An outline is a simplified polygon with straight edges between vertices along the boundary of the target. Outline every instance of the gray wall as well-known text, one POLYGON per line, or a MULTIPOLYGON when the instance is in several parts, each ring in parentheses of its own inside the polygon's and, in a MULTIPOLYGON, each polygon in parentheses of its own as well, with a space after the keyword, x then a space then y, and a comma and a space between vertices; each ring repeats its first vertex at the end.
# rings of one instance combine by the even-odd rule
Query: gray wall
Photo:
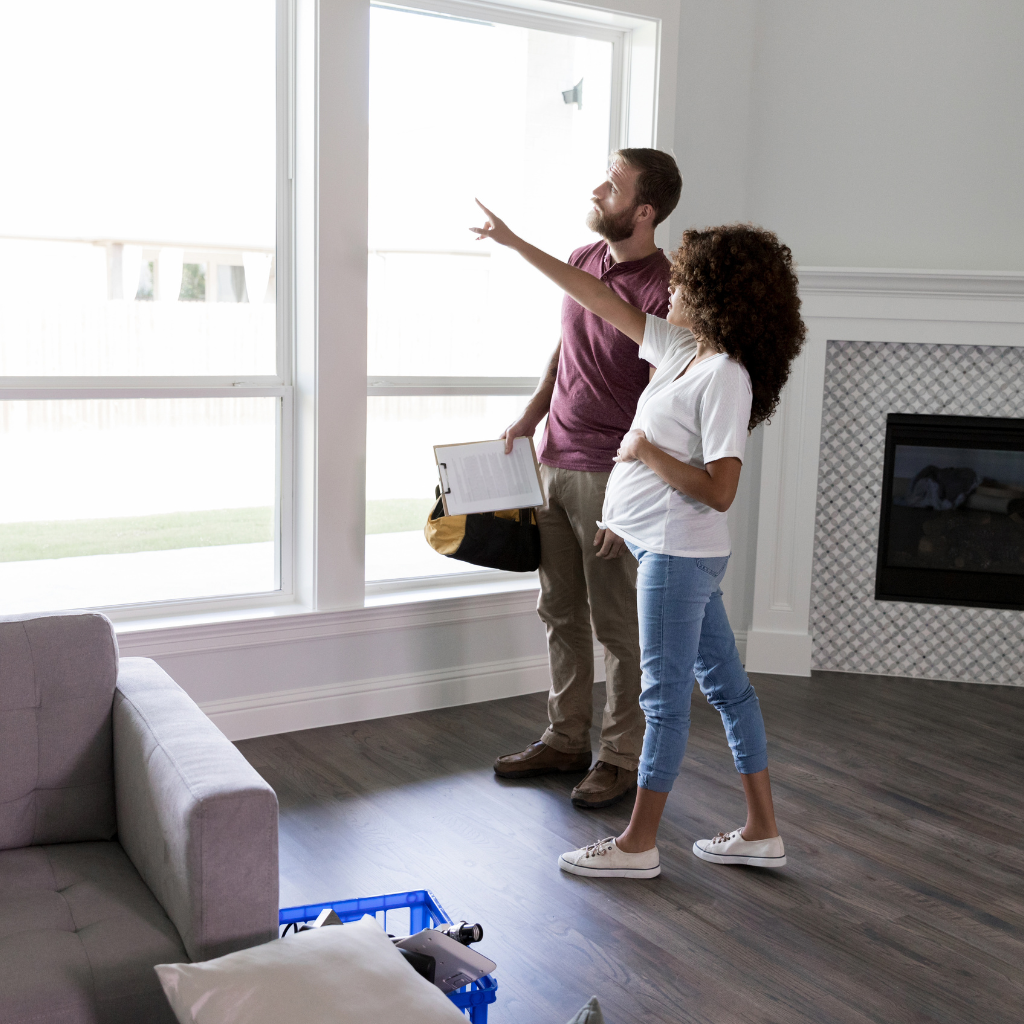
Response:
POLYGON ((1024 239, 1019 228, 1024 214, 1024 131, 1020 128, 1023 101, 1024 5, 1018 0, 762 0, 757 10, 747 197, 750 217, 777 230, 805 265, 1024 271, 1024 239))
POLYGON ((675 151, 685 182, 679 206, 671 219, 672 236, 677 244, 684 228, 747 219, 747 196, 748 162, 757 0, 726 0, 710 3, 705 0, 681 0, 678 52, 675 151))
POLYGON ((778 231, 803 265, 1024 271, 1024 131, 1020 112, 1024 106, 1024 5, 1018 0, 786 0, 683 0, 681 7, 675 149, 686 183, 680 207, 672 220, 673 239, 687 226, 750 219, 778 231))
MULTIPOLYGON (((674 241, 686 227, 748 219, 777 231, 802 265, 969 270, 1024 270, 1024 72, 1024 2, 1009 0, 681 0, 675 151, 685 179, 682 201, 670 224, 674 241)), ((726 597, 735 630, 749 628, 756 540, 756 495, 747 484, 730 513, 734 550, 726 597)), ((744 475, 759 475, 759 442, 744 475)))

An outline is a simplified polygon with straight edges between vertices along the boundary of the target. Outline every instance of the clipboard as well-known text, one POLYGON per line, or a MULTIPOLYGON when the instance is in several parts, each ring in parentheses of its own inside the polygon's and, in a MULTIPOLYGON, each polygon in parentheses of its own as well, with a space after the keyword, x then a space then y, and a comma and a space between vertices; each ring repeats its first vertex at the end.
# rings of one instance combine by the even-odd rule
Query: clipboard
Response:
POLYGON ((510 455, 504 455, 505 439, 433 446, 439 475, 445 515, 458 515, 542 506, 545 502, 533 440, 529 437, 516 437, 510 455))

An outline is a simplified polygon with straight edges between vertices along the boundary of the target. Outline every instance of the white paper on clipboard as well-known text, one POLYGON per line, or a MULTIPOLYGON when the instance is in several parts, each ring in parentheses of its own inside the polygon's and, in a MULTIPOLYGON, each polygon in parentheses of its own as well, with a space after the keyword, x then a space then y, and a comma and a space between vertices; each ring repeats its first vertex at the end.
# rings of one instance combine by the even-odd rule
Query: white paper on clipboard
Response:
POLYGON ((446 515, 457 515, 517 508, 537 507, 545 503, 532 438, 518 437, 514 440, 512 452, 506 456, 504 439, 448 445, 435 445, 434 452, 438 467, 446 515))

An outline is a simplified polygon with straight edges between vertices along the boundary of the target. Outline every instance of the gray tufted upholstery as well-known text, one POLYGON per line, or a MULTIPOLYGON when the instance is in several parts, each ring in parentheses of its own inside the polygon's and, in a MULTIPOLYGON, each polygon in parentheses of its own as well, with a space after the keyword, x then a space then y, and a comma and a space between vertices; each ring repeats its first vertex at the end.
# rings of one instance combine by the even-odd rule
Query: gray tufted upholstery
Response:
POLYGON ((108 1024, 172 1024, 175 1020, 154 977, 153 964, 189 959, 174 926, 117 842, 89 842, 24 848, 0 852, 0 1022, 104 1022, 108 1024))
POLYGON ((113 839, 115 828, 111 708, 118 670, 118 650, 111 623, 101 614, 85 612, 71 615, 23 616, 0 620, 0 850, 38 844, 113 839))
POLYGON ((277 804, 274 792, 172 679, 149 658, 119 659, 112 625, 103 615, 86 613, 0 618, 0 1024, 174 1024, 152 966, 159 963, 206 959, 276 938, 278 897, 277 804))

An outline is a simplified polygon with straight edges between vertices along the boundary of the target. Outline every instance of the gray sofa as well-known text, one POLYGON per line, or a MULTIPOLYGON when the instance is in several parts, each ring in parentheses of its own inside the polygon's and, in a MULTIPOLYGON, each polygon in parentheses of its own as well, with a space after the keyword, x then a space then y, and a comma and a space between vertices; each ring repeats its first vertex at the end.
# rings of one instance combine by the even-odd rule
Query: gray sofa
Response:
POLYGON ((85 613, 0 618, 0 1024, 156 1024, 174 1021, 153 970, 156 963, 204 960, 276 938, 278 902, 277 798, 271 788, 163 670, 149 658, 119 658, 112 624, 101 614, 85 613))

